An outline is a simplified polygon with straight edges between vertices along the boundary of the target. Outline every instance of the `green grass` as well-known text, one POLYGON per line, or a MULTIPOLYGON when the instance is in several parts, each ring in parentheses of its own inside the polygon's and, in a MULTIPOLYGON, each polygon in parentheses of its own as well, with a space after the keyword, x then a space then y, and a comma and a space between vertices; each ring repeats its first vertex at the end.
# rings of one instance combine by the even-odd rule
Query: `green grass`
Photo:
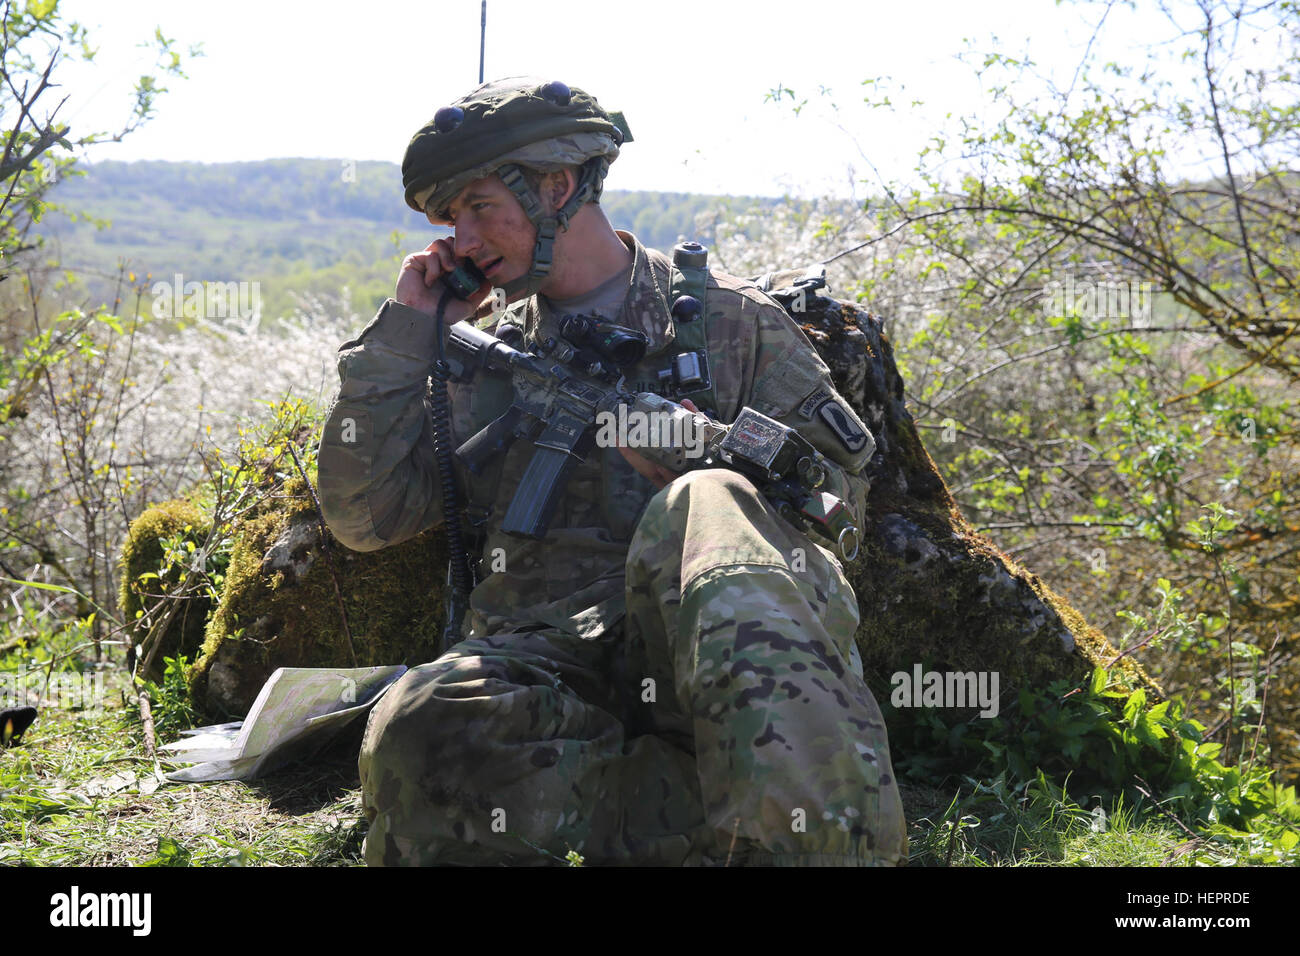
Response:
MULTIPOLYGON (((144 755, 142 724, 133 703, 123 704, 125 681, 119 679, 106 707, 87 711, 45 710, 20 743, 0 753, 0 863, 11 865, 358 866, 364 829, 355 764, 356 741, 333 748, 314 762, 274 774, 262 781, 177 784, 160 781, 165 768, 144 755)), ((918 787, 903 788, 910 829, 910 866, 1206 866, 1250 863, 1248 845, 1194 840, 1159 816, 1138 820, 1125 808, 1108 807, 1105 817, 1044 789, 1017 797, 995 782, 964 781, 957 793, 918 787)))
POLYGON ((1213 834, 1190 835, 1173 821, 1155 812, 1140 814, 1122 804, 1080 806, 1048 782, 1042 780, 1019 795, 1008 790, 1003 780, 975 781, 967 777, 957 794, 920 787, 904 787, 903 795, 911 830, 909 864, 915 866, 1102 866, 1107 867, 1236 866, 1278 862, 1271 845, 1256 846, 1246 835, 1235 839, 1213 834))
POLYGON ((179 784, 162 781, 166 767, 145 756, 142 724, 135 706, 123 704, 125 680, 108 695, 108 706, 86 711, 45 708, 20 743, 0 752, 0 863, 11 865, 139 866, 144 865, 267 865, 358 866, 364 828, 354 754, 343 748, 329 751, 312 764, 272 775, 263 781, 179 784))
MULTIPOLYGON (((145 754, 143 723, 116 644, 105 646, 110 665, 94 665, 84 622, 59 622, 28 601, 21 616, 0 625, 0 638, 24 637, 29 646, 0 655, 0 677, 38 689, 99 672, 103 690, 88 699, 55 698, 19 742, 0 751, 0 864, 46 866, 359 866, 365 829, 356 766, 359 730, 313 760, 251 782, 169 783, 162 778, 167 767, 145 754)), ((1294 839, 1279 841, 1276 834, 1238 832, 1217 824, 1194 833, 1147 803, 1141 810, 1069 791, 1070 780, 1009 784, 1005 772, 994 779, 948 778, 935 786, 905 783, 902 789, 910 840, 910 866, 1210 866, 1300 863, 1294 839)), ((160 744, 174 738, 191 716, 180 679, 150 686, 160 744)), ((1295 827, 1279 817, 1279 832, 1295 827)))

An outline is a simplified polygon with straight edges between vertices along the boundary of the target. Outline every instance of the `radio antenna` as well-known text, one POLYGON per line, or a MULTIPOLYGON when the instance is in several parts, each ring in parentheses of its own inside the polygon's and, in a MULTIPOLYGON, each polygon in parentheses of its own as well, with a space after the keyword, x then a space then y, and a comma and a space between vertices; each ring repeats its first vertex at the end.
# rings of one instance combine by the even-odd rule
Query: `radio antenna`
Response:
POLYGON ((486 18, 487 0, 482 0, 481 7, 481 24, 480 47, 479 82, 481 85, 484 81, 484 56, 486 25, 486 18))

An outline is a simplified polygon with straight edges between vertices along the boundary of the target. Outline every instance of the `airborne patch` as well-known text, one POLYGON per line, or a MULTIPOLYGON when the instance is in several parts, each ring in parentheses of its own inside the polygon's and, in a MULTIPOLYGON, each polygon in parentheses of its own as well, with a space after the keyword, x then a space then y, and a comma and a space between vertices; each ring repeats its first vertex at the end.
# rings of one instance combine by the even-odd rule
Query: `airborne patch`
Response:
POLYGON ((819 406, 831 398, 831 392, 824 388, 818 388, 801 403, 798 410, 800 416, 806 420, 812 421, 819 406))
POLYGON ((856 453, 864 448, 869 440, 867 433, 857 425, 852 416, 835 399, 829 399, 818 407, 817 411, 822 420, 826 422, 849 452, 856 453))

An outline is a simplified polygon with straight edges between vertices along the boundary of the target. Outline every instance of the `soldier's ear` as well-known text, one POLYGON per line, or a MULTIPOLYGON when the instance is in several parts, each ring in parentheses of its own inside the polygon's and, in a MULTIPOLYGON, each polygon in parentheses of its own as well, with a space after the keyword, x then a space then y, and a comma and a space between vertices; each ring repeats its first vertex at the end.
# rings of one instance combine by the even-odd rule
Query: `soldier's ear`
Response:
POLYGON ((545 174, 541 186, 541 195, 544 201, 549 204, 551 211, 559 210, 572 196, 578 187, 578 178, 573 167, 567 167, 562 169, 545 174))

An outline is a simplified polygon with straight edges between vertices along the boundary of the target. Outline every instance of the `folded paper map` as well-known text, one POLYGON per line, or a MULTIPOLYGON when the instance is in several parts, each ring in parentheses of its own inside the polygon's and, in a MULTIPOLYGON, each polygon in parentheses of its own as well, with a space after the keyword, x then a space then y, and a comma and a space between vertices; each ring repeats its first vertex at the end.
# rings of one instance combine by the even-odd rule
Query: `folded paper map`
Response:
POLYGON ((160 747, 160 759, 195 765, 169 773, 166 779, 179 782, 250 779, 317 752, 360 715, 365 713, 407 669, 405 665, 343 669, 317 668, 280 668, 269 677, 244 720, 185 731, 186 738, 160 747))

